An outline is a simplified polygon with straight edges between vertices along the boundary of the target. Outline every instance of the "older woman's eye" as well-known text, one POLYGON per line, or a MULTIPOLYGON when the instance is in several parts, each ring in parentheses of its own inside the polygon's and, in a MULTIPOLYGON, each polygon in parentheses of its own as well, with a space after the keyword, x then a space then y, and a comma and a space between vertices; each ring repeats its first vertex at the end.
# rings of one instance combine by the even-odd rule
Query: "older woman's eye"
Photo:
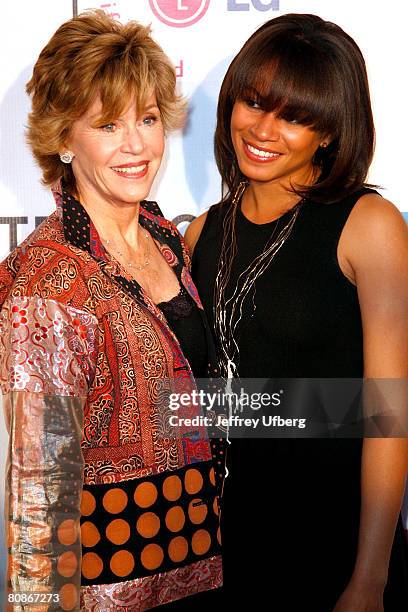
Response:
POLYGON ((100 129, 106 132, 110 132, 108 133, 114 132, 116 128, 116 124, 114 123, 109 123, 100 127, 100 129))
POLYGON ((159 117, 159 116, 154 114, 150 114, 145 117, 144 117, 142 121, 144 125, 152 125, 156 123, 158 121, 159 117))

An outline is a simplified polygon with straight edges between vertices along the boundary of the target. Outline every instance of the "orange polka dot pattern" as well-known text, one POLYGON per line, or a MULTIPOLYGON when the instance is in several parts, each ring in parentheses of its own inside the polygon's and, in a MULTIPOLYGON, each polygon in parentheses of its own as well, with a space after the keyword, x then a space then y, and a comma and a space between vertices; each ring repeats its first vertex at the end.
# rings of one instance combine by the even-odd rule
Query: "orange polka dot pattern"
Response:
MULTIPOLYGON (((80 564, 76 552, 76 548, 80 532, 80 525, 77 520, 69 519, 63 519, 56 527, 56 543, 60 551, 56 560, 56 569, 58 576, 59 588, 58 586, 59 604, 59 609, 69 612, 78 608, 79 600, 79 595, 77 587, 77 575, 80 570, 80 564)), ((67 494, 69 491, 69 482, 67 485, 67 494)), ((34 564, 36 555, 32 556, 34 564)))
MULTIPOLYGON (((79 556, 77 549, 80 532, 80 524, 78 520, 71 518, 64 518, 66 515, 65 510, 71 501, 69 494, 70 485, 66 483, 62 499, 68 501, 65 505, 61 502, 62 511, 54 525, 39 521, 32 521, 28 527, 25 536, 33 551, 26 555, 24 563, 20 565, 9 563, 10 573, 19 573, 27 579, 46 583, 51 580, 55 586, 55 591, 59 596, 59 610, 70 611, 78 608, 79 600, 79 595, 77 587, 77 581, 80 570, 79 556), (44 554, 44 549, 51 541, 55 555, 44 554)), ((13 544, 21 530, 21 526, 10 524, 9 543, 13 544)), ((87 536, 93 543, 97 541, 94 534, 94 525, 87 536)), ((40 605, 39 610, 45 607, 40 605)), ((9 561, 13 561, 12 555, 9 561)), ((86 524, 83 529, 87 530, 86 524)))
MULTIPOLYGON (((214 475, 211 460, 190 465, 175 472, 155 475, 153 479, 147 478, 102 485, 85 486, 82 498, 81 538, 83 555, 82 562, 82 585, 106 584, 128 580, 174 569, 220 553, 218 507, 214 475)), ((67 558, 60 562, 65 573, 72 571, 72 560, 67 558)))

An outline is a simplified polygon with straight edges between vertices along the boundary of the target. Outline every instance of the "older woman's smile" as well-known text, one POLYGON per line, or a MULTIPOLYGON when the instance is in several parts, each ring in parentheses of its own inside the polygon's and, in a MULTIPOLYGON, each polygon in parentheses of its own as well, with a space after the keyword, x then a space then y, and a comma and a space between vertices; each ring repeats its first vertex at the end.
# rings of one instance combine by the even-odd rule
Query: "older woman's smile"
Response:
POLYGON ((136 165, 135 163, 125 164, 118 166, 111 167, 112 170, 117 173, 124 178, 131 179, 136 179, 143 178, 147 174, 149 161, 145 160, 136 165))

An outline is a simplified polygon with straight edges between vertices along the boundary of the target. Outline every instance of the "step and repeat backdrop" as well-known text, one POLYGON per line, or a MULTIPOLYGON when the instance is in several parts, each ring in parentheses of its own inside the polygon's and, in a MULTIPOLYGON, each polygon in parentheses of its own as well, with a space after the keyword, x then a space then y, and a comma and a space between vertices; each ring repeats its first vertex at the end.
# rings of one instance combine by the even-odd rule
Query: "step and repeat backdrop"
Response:
MULTIPOLYGON (((151 24, 153 35, 171 58, 176 68, 179 89, 189 100, 189 120, 185 131, 168 136, 164 161, 150 197, 157 199, 165 215, 173 220, 183 232, 187 223, 220 198, 220 180, 213 158, 213 138, 217 98, 221 82, 231 60, 251 33, 266 20, 288 12, 314 13, 341 26, 357 41, 366 59, 370 81, 377 136, 376 152, 368 180, 383 187, 383 195, 395 203, 408 218, 408 204, 406 194, 406 144, 408 140, 406 113, 406 84, 401 72, 407 52, 406 22, 407 10, 399 0, 277 0, 119 0, 113 1, 73 0, 6 0, 2 4, 2 35, 0 41, 2 64, 0 83, 0 252, 1 259, 53 210, 53 200, 49 192, 40 185, 40 174, 25 143, 24 133, 29 104, 25 88, 38 54, 59 25, 73 15, 91 8, 99 8, 121 21, 135 19, 145 24, 151 24)), ((2 471, 7 447, 7 435, 0 416, 0 467, 2 471)), ((1 551, 1 570, 4 574, 5 553, 3 544, 1 551)))

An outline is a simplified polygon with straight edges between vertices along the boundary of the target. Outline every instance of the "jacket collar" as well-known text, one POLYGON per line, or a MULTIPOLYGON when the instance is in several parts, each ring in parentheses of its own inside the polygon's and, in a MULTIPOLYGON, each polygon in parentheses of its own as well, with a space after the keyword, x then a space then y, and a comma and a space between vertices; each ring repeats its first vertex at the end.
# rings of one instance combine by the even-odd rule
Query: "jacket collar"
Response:
MULTIPOLYGON (((96 229, 91 219, 82 204, 61 185, 59 192, 54 192, 54 196, 56 200, 57 206, 62 208, 63 227, 65 239, 74 246, 86 251, 97 259, 107 260, 106 252, 96 229)), ((139 219, 140 224, 151 233, 152 237, 161 244, 173 243, 172 245, 179 243, 178 234, 173 225, 163 217, 159 208, 155 202, 143 201, 140 204, 139 219)), ((183 261, 182 252, 176 254, 181 256, 181 262, 183 261)))
MULTIPOLYGON (((136 280, 127 277, 120 273, 119 267, 113 264, 90 217, 80 202, 65 189, 64 184, 56 185, 53 192, 57 207, 61 209, 64 238, 70 244, 90 254, 122 287, 156 314, 158 309, 136 280)), ((178 231, 172 223, 164 218, 156 202, 146 201, 140 202, 139 217, 140 223, 162 247, 162 252, 172 267, 179 281, 183 285, 201 310, 202 306, 189 272, 185 266, 183 249, 178 231)))

